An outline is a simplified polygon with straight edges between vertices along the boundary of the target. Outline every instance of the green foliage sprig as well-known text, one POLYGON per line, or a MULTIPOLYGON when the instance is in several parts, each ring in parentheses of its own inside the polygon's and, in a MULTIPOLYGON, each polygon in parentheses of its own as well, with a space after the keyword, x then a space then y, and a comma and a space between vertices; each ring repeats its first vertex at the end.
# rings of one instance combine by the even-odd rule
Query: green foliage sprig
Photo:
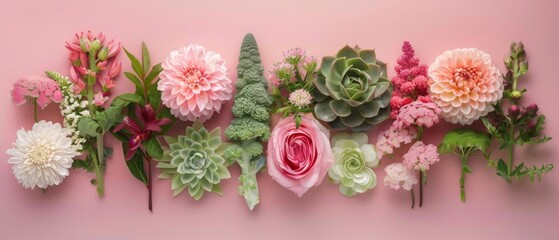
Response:
POLYGON ((118 97, 133 99, 135 100, 123 110, 124 117, 119 120, 120 125, 113 129, 113 134, 118 140, 122 142, 123 153, 125 153, 126 164, 131 174, 137 179, 147 186, 148 192, 148 209, 152 212, 152 159, 161 159, 163 156, 163 150, 157 137, 163 135, 171 126, 171 122, 175 120, 168 108, 161 104, 161 92, 157 90, 158 75, 162 70, 160 63, 152 66, 149 52, 145 43, 142 43, 141 58, 139 59, 135 56, 125 49, 124 50, 130 61, 134 73, 130 72, 124 72, 125 76, 135 85, 135 93, 131 94, 124 94, 118 97))
POLYGON ((512 42, 510 49, 510 54, 503 60, 508 72, 504 75, 505 85, 505 91, 503 99, 494 106, 496 110, 482 120, 488 131, 500 145, 500 149, 508 149, 508 162, 502 159, 496 160, 489 159, 490 165, 496 168, 497 174, 505 180, 511 183, 513 178, 521 179, 528 176, 532 183, 537 175, 539 181, 542 175, 550 172, 553 168, 553 164, 544 164, 540 167, 536 166, 529 167, 523 162, 517 165, 514 160, 514 150, 516 145, 541 144, 552 139, 542 133, 545 122, 545 116, 538 113, 539 109, 537 105, 533 103, 525 107, 519 105, 520 101, 528 90, 518 88, 518 80, 526 74, 528 70, 528 64, 523 44, 512 42), (507 114, 502 110, 505 104, 509 104, 507 114))
POLYGON ((449 132, 444 137, 442 143, 438 147, 439 153, 452 153, 458 155, 461 161, 461 168, 460 189, 461 201, 465 203, 465 179, 466 173, 472 173, 471 169, 467 163, 471 155, 478 151, 485 154, 490 145, 490 137, 482 133, 467 129, 461 129, 449 132))

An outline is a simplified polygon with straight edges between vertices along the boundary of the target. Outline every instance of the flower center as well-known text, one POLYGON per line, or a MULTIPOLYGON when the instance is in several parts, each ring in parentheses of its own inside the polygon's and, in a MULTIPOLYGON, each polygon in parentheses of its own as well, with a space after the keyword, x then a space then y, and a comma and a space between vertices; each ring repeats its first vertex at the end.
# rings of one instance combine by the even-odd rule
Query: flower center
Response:
POLYGON ((190 88, 195 88, 199 87, 200 83, 200 79, 202 76, 201 72, 196 68, 194 67, 187 67, 183 72, 184 77, 184 81, 187 83, 190 88))
POLYGON ((40 142, 32 147, 30 151, 28 151, 27 156, 27 161, 35 165, 44 165, 50 162, 52 158, 54 155, 54 148, 49 144, 43 141, 40 141, 40 142))
POLYGON ((192 157, 191 156, 189 160, 190 162, 190 166, 194 169, 200 169, 204 166, 205 160, 202 154, 200 153, 195 153, 192 157))
POLYGON ((481 70, 480 72, 477 68, 473 68, 468 67, 464 68, 457 68, 454 72, 454 76, 453 81, 458 88, 462 89, 466 88, 469 89, 473 89, 478 83, 481 78, 481 70))

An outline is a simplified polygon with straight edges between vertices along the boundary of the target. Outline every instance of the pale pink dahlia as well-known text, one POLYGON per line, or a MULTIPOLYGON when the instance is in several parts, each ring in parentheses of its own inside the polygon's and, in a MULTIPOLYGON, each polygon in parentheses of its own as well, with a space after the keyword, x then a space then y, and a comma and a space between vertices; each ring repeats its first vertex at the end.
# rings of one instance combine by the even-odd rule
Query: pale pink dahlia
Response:
POLYGON ((481 117, 486 115, 493 110, 492 104, 496 103, 503 95, 504 85, 498 69, 492 62, 489 54, 474 48, 456 49, 451 51, 447 51, 435 59, 434 63, 429 68, 429 92, 432 99, 441 109, 443 118, 449 122, 465 125, 470 124, 481 117))
POLYGON ((164 105, 171 109, 171 113, 182 120, 187 121, 194 121, 197 119, 204 121, 210 118, 215 111, 219 113, 223 102, 232 98, 232 82, 229 78, 225 64, 225 60, 219 54, 212 51, 208 51, 202 46, 196 44, 192 44, 177 51, 173 51, 162 64, 163 71, 159 75, 161 79, 158 83, 158 88, 162 93, 161 99, 164 105))

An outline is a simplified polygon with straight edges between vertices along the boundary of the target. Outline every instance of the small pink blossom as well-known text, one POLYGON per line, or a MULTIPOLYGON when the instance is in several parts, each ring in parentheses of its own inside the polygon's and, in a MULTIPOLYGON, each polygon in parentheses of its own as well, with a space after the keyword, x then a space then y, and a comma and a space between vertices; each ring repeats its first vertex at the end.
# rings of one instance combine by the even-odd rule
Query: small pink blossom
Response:
POLYGON ((437 147, 431 144, 425 145, 422 141, 418 141, 412 145, 407 153, 403 155, 404 161, 403 159, 402 163, 406 168, 415 170, 424 171, 429 170, 429 166, 439 161, 439 155, 437 151, 437 147))
POLYGON ((417 130, 413 127, 397 128, 392 125, 389 129, 382 132, 378 136, 376 145, 378 157, 381 158, 386 154, 393 154, 394 149, 400 148, 404 144, 408 144, 412 142, 417 136, 417 130))
POLYGON ((278 86, 283 82, 285 82, 293 80, 295 76, 295 72, 293 66, 288 63, 281 62, 274 64, 274 67, 272 71, 271 70, 270 79, 271 81, 274 86, 278 86))
POLYGON ((312 98, 311 94, 307 91, 303 89, 298 89, 289 94, 289 101, 294 105, 300 108, 302 108, 310 104, 312 99, 312 98))
POLYGON ((400 163, 393 163, 385 167, 386 175, 384 179, 384 185, 389 187, 395 190, 397 190, 401 188, 408 191, 412 189, 413 185, 419 183, 413 171, 405 167, 400 163))
POLYGON ((104 96, 103 92, 99 92, 94 96, 93 103, 93 104, 97 106, 102 107, 109 98, 108 96, 104 96))
POLYGON ((297 65, 306 59, 306 50, 298 47, 297 48, 293 48, 283 53, 284 57, 286 62, 291 64, 293 65, 297 65))
POLYGON ((31 103, 35 100, 41 108, 45 108, 50 102, 60 103, 63 99, 63 97, 59 85, 53 80, 47 77, 43 76, 28 76, 17 81, 13 84, 13 88, 11 92, 12 98, 12 102, 16 105, 21 105, 25 103, 31 103))
POLYGON ((441 109, 434 103, 430 102, 429 103, 425 103, 421 101, 415 101, 402 107, 399 112, 393 124, 396 128, 408 127, 412 125, 423 126, 428 128, 431 127, 439 122, 439 114, 441 113, 441 109))

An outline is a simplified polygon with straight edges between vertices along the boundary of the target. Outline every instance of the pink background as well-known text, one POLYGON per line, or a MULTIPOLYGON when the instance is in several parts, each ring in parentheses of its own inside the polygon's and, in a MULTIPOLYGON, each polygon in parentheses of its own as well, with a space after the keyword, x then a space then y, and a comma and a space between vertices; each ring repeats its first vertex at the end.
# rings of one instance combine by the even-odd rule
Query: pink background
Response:
MULTIPOLYGON (((243 200, 237 193, 238 167, 231 167, 232 179, 223 182, 224 197, 208 194, 198 203, 185 194, 172 198, 169 181, 157 180, 154 187, 154 213, 147 212, 146 188, 130 175, 118 148, 110 161, 106 177, 106 197, 99 199, 89 181, 92 175, 74 170, 61 186, 50 188, 47 194, 22 188, 13 176, 5 151, 15 139, 15 131, 21 127, 30 128, 33 122, 31 105, 16 107, 11 104, 9 93, 12 83, 22 76, 41 73, 47 69, 68 73, 69 65, 63 42, 72 39, 74 32, 86 30, 103 31, 109 39, 113 37, 134 53, 138 53, 141 41, 145 41, 152 53, 152 62, 161 61, 170 51, 192 43, 198 43, 222 54, 227 61, 233 78, 241 41, 245 33, 252 32, 257 38, 265 66, 269 70, 273 62, 280 60, 282 51, 299 46, 316 56, 332 55, 345 44, 377 49, 377 56, 389 63, 390 76, 403 40, 411 41, 423 63, 430 64, 434 58, 445 50, 461 47, 476 47, 489 53, 500 68, 504 69, 502 60, 512 40, 523 40, 526 46, 530 63, 529 75, 520 84, 530 90, 524 103, 537 102, 548 117, 546 133, 559 138, 557 103, 551 97, 556 95, 559 33, 557 11, 558 1, 489 1, 481 0, 459 1, 386 1, 370 0, 336 1, 332 0, 312 1, 289 0, 277 1, 118 1, 100 0, 84 2, 72 1, 4 1, 0 10, 0 80, 2 113, 0 150, 0 238, 5 239, 152 239, 189 239, 196 237, 211 239, 346 239, 350 238, 383 239, 557 239, 559 169, 554 171, 536 185, 525 181, 511 185, 499 179, 483 159, 471 159, 472 174, 467 177, 467 204, 459 201, 459 160, 446 156, 431 170, 423 208, 410 210, 408 192, 390 190, 380 183, 374 190, 352 199, 341 196, 336 187, 326 181, 319 187, 310 191, 300 199, 271 180, 267 174, 260 174, 261 203, 254 212, 248 211, 243 200)), ((559 142, 554 140, 548 144, 518 152, 518 156, 534 163, 553 162, 559 148, 559 142)), ((437 144, 450 125, 443 124, 436 129, 427 131, 428 142, 437 144)), ((209 128, 227 125, 232 115, 228 110, 205 124, 209 128)), ((56 105, 39 114, 45 119, 60 121, 56 105)), ((117 86, 117 93, 130 91, 133 86, 121 76, 117 86)), ((380 182, 384 177, 385 161, 376 171, 380 182)), ((129 62, 121 55, 125 71, 130 71, 129 62)), ((380 128, 376 128, 369 133, 375 139, 380 128)), ((114 139, 107 138, 109 144, 116 146, 114 139)), ((175 129, 183 129, 186 124, 182 122, 175 129)))

